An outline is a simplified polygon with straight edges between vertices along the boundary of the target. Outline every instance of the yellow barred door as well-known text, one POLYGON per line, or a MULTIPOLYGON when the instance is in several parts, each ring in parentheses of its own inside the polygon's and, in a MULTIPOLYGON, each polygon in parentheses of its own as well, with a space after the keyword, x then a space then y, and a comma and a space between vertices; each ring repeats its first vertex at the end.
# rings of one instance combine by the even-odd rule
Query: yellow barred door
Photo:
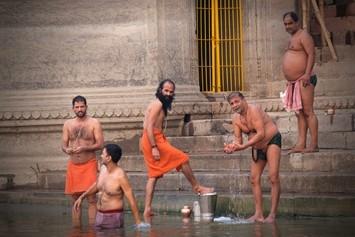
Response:
POLYGON ((196 0, 196 16, 197 30, 196 28, 198 47, 198 58, 199 78, 200 90, 204 92, 218 92, 243 90, 242 39, 242 15, 241 0, 196 0))

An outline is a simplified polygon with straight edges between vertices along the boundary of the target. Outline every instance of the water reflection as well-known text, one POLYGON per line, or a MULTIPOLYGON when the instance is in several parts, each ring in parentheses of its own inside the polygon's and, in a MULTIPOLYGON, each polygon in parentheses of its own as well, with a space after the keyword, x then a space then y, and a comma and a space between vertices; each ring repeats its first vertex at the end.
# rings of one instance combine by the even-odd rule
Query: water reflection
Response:
POLYGON ((96 229, 92 226, 73 226, 67 236, 68 237, 125 237, 126 235, 125 230, 124 228, 116 229, 99 229, 101 230, 96 229))
POLYGON ((275 222, 270 224, 256 223, 250 225, 254 225, 254 237, 266 237, 270 236, 275 237, 279 237, 281 236, 277 222, 275 220, 275 222))
POLYGON ((279 218, 274 224, 248 223, 239 219, 226 223, 210 222, 206 222, 202 220, 197 220, 193 217, 185 219, 175 215, 156 215, 151 229, 142 231, 138 231, 133 227, 134 221, 131 215, 125 216, 125 228, 109 230, 95 230, 85 220, 82 227, 72 227, 70 215, 70 210, 59 206, 47 205, 4 204, 0 204, 0 236, 31 236, 42 237, 54 236, 77 237, 91 236, 134 237, 179 237, 200 236, 207 237, 222 236, 229 237, 240 236, 263 237, 276 237, 285 236, 289 237, 312 236, 332 237, 336 236, 347 237, 351 237, 355 236, 355 231, 354 227, 355 217, 319 218, 312 217, 286 218, 279 218))

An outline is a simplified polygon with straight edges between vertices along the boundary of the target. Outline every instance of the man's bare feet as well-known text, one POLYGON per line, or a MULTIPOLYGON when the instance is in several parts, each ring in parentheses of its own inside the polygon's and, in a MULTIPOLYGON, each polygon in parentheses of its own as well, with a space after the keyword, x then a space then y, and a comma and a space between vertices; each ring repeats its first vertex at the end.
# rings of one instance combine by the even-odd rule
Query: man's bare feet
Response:
POLYGON ((210 193, 214 192, 214 188, 210 187, 205 187, 201 185, 198 185, 193 188, 194 192, 198 194, 198 195, 210 193))
POLYGON ((265 219, 264 218, 262 215, 258 215, 254 214, 254 215, 248 218, 247 221, 247 222, 251 223, 260 222, 258 223, 263 223, 265 219))
POLYGON ((276 218, 277 217, 273 214, 269 214, 269 215, 264 221, 264 223, 274 223, 276 218))
POLYGON ((302 153, 312 153, 319 152, 319 147, 317 146, 313 147, 311 147, 304 149, 302 153))
POLYGON ((152 208, 146 208, 144 211, 143 215, 144 219, 145 222, 150 223, 151 223, 152 216, 154 216, 154 214, 151 209, 152 208))
POLYGON ((290 148, 290 151, 289 149, 288 154, 296 153, 300 153, 304 151, 304 147, 296 145, 294 147, 290 148))

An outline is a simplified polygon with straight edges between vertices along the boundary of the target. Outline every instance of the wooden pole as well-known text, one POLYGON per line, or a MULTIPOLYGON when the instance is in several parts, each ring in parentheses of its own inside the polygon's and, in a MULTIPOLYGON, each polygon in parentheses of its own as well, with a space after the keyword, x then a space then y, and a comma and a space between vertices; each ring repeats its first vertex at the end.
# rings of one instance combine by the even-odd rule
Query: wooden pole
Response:
POLYGON ((307 5, 306 0, 302 0, 302 28, 306 30, 307 30, 307 5))
POLYGON ((309 33, 311 29, 310 30, 310 25, 311 7, 310 0, 306 0, 306 14, 307 12, 306 17, 307 15, 306 20, 306 27, 308 28, 306 28, 309 33))
MULTIPOLYGON (((324 18, 324 0, 318 0, 319 4, 320 15, 323 20, 324 18)), ((323 31, 321 31, 321 45, 323 48, 326 44, 325 37, 323 31)))
POLYGON ((333 59, 337 61, 338 61, 337 55, 336 55, 334 47, 330 39, 328 31, 326 28, 324 21, 320 14, 320 13, 316 0, 311 0, 315 13, 316 17, 320 24, 322 31, 324 35, 329 48, 333 59))

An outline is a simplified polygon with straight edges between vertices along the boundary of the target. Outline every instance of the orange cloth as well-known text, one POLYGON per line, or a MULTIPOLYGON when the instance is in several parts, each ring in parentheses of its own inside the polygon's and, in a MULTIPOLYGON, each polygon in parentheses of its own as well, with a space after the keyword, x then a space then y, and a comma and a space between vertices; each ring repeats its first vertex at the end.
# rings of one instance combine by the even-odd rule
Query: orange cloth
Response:
POLYGON ((154 135, 156 144, 160 154, 160 160, 156 161, 152 154, 152 148, 149 140, 148 135, 146 130, 144 130, 141 140, 141 149, 143 153, 145 162, 148 172, 148 176, 157 178, 161 177, 166 173, 175 168, 178 172, 181 168, 181 165, 188 161, 189 157, 183 152, 174 147, 169 143, 164 135, 161 130, 154 128, 154 135))
POLYGON ((85 163, 81 164, 75 164, 69 159, 67 166, 66 178, 65 193, 66 194, 71 194, 85 192, 95 181, 96 183, 97 173, 97 162, 94 158, 85 163))

